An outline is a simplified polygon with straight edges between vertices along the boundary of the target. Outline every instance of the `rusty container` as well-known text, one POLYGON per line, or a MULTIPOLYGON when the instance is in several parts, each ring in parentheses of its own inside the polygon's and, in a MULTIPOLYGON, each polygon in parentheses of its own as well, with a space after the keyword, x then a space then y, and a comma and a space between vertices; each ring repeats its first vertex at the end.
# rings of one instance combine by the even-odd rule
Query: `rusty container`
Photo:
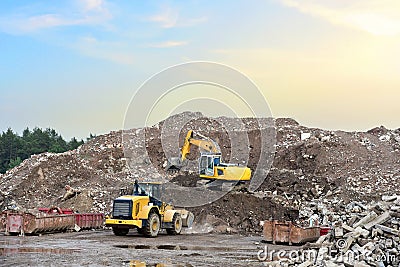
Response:
POLYGON ((1 222, 0 231, 4 232, 7 234, 32 234, 48 232, 56 232, 65 231, 74 227, 75 223, 75 219, 74 215, 55 215, 39 216, 37 217, 33 214, 15 211, 4 211, 1 215, 1 222))
POLYGON ((24 232, 29 234, 47 232, 60 232, 69 230, 74 228, 75 224, 75 219, 74 215, 49 215, 41 217, 36 217, 31 214, 24 214, 24 232))
POLYGON ((7 234, 35 234, 49 232, 61 232, 74 229, 76 224, 82 229, 92 229, 101 228, 104 224, 104 213, 74 213, 69 209, 61 209, 57 207, 54 207, 49 209, 43 208, 39 209, 42 213, 36 216, 32 214, 18 211, 5 211, 0 214, 0 232, 4 232, 7 234))
POLYGON ((308 242, 316 241, 320 236, 320 227, 302 227, 294 225, 292 222, 281 222, 276 220, 274 221, 263 221, 263 234, 265 241, 269 242, 278 243, 276 242, 283 243, 288 243, 289 245, 296 244, 300 244, 308 242))
POLYGON ((74 213, 76 224, 82 229, 93 229, 100 228, 103 226, 104 222, 104 214, 102 213, 76 213, 75 215, 74 213))

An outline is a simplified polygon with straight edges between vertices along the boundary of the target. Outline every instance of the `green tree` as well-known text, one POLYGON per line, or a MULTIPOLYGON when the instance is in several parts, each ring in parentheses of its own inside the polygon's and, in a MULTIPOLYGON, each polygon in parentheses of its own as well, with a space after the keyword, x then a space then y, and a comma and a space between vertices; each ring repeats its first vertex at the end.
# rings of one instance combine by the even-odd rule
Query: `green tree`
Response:
POLYGON ((82 140, 78 141, 74 136, 73 139, 72 137, 69 143, 68 141, 68 148, 69 150, 73 150, 77 148, 85 142, 82 140))
MULTIPOLYGON (((46 152, 61 153, 66 151, 75 149, 84 143, 83 139, 79 141, 74 137, 68 142, 63 139, 61 135, 57 133, 54 129, 48 128, 44 130, 40 128, 36 127, 31 131, 28 127, 23 131, 21 137, 10 128, 0 134, 0 173, 4 173, 9 169, 19 165, 24 160, 30 157, 31 155, 46 152)), ((87 139, 88 140, 95 136, 91 134, 87 139)))
POLYGON ((9 168, 7 169, 11 169, 17 166, 22 163, 22 161, 20 157, 15 158, 17 159, 11 159, 7 167, 9 168))

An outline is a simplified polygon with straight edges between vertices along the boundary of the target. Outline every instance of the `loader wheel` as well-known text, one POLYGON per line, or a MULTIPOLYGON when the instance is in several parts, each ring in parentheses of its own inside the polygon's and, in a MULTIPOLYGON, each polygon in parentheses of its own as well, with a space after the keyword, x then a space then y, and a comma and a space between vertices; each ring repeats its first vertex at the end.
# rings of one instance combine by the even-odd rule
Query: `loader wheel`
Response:
POLYGON ((121 228, 113 227, 112 230, 113 228, 113 233, 117 236, 124 236, 128 234, 129 230, 128 228, 121 228))
POLYGON ((151 212, 149 215, 146 226, 145 225, 144 234, 148 237, 155 237, 157 236, 160 229, 160 219, 158 215, 154 212, 151 212))
POLYGON ((173 228, 170 228, 166 229, 167 233, 171 235, 177 235, 181 233, 182 227, 182 219, 180 214, 179 213, 175 213, 173 217, 172 222, 173 228))

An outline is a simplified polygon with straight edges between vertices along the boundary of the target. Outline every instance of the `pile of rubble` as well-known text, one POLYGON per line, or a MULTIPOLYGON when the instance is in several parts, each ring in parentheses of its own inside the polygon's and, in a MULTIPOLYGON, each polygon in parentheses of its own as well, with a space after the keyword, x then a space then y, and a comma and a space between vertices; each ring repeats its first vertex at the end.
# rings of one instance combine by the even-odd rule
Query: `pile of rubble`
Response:
POLYGON ((58 206, 62 208, 70 208, 82 212, 105 212, 111 209, 112 200, 119 192, 121 186, 126 184, 126 177, 129 172, 125 165, 121 145, 121 132, 113 132, 109 134, 100 136, 74 150, 63 153, 45 153, 32 156, 13 169, 0 176, 0 210, 9 209, 22 210, 58 206), (82 193, 66 201, 62 201, 67 184, 81 192, 82 193))
MULTIPOLYGON (((118 196, 120 189, 133 183, 135 179, 156 179, 172 181, 190 187, 196 184, 188 180, 197 177, 199 151, 195 147, 189 156, 189 163, 186 167, 184 178, 182 173, 171 176, 165 173, 163 168, 168 156, 179 156, 179 149, 188 130, 193 130, 218 142, 224 161, 247 165, 254 171, 259 164, 260 147, 265 146, 275 152, 271 170, 267 168, 262 170, 266 179, 252 195, 247 192, 238 192, 227 196, 228 201, 222 200, 211 204, 210 215, 222 220, 230 227, 245 231, 262 231, 252 222, 244 222, 251 217, 256 221, 269 218, 260 218, 262 211, 269 217, 289 218, 288 214, 293 208, 300 209, 300 219, 306 219, 310 212, 303 207, 311 207, 313 202, 325 196, 330 196, 332 202, 327 204, 335 207, 347 204, 355 200, 376 200, 381 194, 400 193, 397 181, 400 177, 400 129, 390 130, 380 127, 367 132, 355 132, 329 131, 301 126, 292 119, 276 119, 266 118, 259 120, 248 118, 206 118, 199 113, 185 112, 171 117, 151 127, 118 131, 96 137, 75 150, 59 154, 47 153, 32 156, 17 167, 0 176, 0 209, 26 209, 57 206, 74 209, 83 212, 110 212, 113 199, 118 196), (240 224, 226 217, 228 212, 235 212, 235 207, 224 205, 231 201, 242 201, 245 212, 239 213, 240 224), (66 184, 82 192, 69 200, 62 201, 66 184), (245 206, 252 201, 265 208, 257 209, 256 205, 245 206), (225 207, 226 213, 219 212, 225 207), (250 212, 259 214, 253 217, 250 212), (259 123, 265 127, 260 130, 259 123), (272 209, 268 214, 266 208, 272 209)), ((206 207, 199 208, 195 210, 199 216, 206 207)))
POLYGON ((285 207, 280 204, 274 202, 268 197, 261 197, 256 194, 248 194, 241 192, 230 192, 211 204, 193 208, 187 208, 195 214, 196 222, 197 224, 204 225, 211 224, 210 231, 222 233, 230 233, 235 232, 251 234, 253 233, 260 232, 261 229, 259 225, 260 220, 264 220, 266 218, 272 218, 279 220, 287 221, 288 220, 293 221, 298 219, 298 210, 285 207))
POLYGON ((314 207, 310 206, 304 207, 303 214, 310 214, 310 210, 315 208, 321 216, 321 220, 325 225, 329 225, 333 228, 328 235, 321 236, 317 242, 312 244, 306 244, 295 253, 286 251, 280 259, 273 260, 275 255, 271 255, 270 261, 264 263, 265 266, 321 266, 322 262, 326 266, 338 267, 349 266, 357 266, 361 267, 374 266, 400 266, 400 196, 394 195, 392 196, 382 196, 382 200, 366 203, 355 201, 347 204, 334 202, 329 197, 320 202, 314 207))

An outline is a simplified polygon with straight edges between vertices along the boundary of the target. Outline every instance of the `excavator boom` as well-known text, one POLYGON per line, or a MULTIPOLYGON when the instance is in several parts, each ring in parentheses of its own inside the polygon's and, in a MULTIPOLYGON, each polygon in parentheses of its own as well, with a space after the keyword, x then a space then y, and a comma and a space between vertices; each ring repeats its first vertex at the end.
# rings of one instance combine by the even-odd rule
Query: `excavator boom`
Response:
POLYGON ((188 155, 190 152, 192 145, 199 147, 203 151, 210 153, 221 154, 220 149, 217 143, 210 139, 198 133, 195 133, 204 139, 196 139, 192 136, 194 135, 193 130, 189 130, 185 138, 184 143, 181 149, 181 157, 173 157, 168 159, 167 164, 168 165, 164 168, 168 171, 175 171, 179 170, 183 167, 188 155))
POLYGON ((194 145, 200 148, 200 149, 210 153, 219 154, 221 153, 219 146, 212 140, 206 137, 199 134, 203 139, 194 139, 193 136, 193 131, 189 130, 187 134, 185 139, 184 144, 181 150, 181 159, 183 163, 184 159, 185 161, 187 156, 190 152, 191 146, 194 145))
POLYGON ((166 167, 166 171, 180 170, 186 161, 192 145, 194 145, 200 148, 201 152, 199 160, 199 172, 200 178, 209 180, 230 181, 249 181, 251 177, 251 169, 245 166, 240 166, 235 164, 223 163, 221 157, 221 151, 217 143, 209 138, 197 133, 195 133, 203 139, 196 139, 193 137, 194 133, 190 129, 185 137, 184 144, 181 149, 181 157, 177 158, 170 158, 166 167))

